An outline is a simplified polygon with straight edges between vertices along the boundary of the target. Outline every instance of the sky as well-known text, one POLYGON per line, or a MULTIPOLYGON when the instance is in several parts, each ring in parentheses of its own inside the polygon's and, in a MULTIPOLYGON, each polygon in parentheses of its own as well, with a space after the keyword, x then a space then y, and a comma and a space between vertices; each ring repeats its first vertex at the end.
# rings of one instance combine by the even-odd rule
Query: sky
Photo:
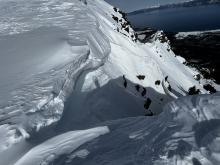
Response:
POLYGON ((129 12, 134 11, 140 9, 146 8, 157 5, 162 5, 170 3, 175 3, 187 1, 188 0, 104 0, 106 1, 114 6, 118 7, 125 12, 129 12))

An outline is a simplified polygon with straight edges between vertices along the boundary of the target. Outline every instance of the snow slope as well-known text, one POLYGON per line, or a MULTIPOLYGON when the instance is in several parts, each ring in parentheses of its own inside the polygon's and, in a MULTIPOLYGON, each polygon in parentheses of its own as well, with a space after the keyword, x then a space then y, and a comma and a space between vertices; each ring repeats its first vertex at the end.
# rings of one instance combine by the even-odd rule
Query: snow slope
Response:
MULTIPOLYGON (((153 117, 135 117, 105 122, 101 124, 108 125, 111 132, 94 144, 90 143, 81 146, 79 150, 84 149, 88 150, 90 154, 85 158, 76 158, 69 164, 80 165, 86 165, 105 164, 112 165, 116 164, 167 165, 215 165, 219 164, 219 142, 220 123, 219 109, 220 97, 219 93, 214 95, 205 95, 189 96, 170 102, 163 108, 163 112, 158 116, 153 117)), ((63 162, 68 159, 67 154, 63 162)), ((58 159, 56 165, 61 164, 58 159)))
MULTIPOLYGON (((54 0, 20 0, 0 1, 0 79, 0 87, 1 91, 0 98, 0 158, 4 164, 27 164, 31 160, 33 164, 63 163, 63 154, 70 158, 81 153, 75 153, 76 148, 90 140, 94 143, 100 143, 93 139, 108 132, 108 127, 102 127, 94 133, 92 128, 99 126, 114 126, 132 120, 138 123, 146 119, 144 115, 150 116, 160 114, 167 103, 180 97, 190 94, 206 94, 210 92, 202 87, 207 83, 213 85, 219 92, 219 86, 210 80, 196 78, 199 72, 184 65, 184 59, 175 56, 169 46, 169 42, 162 32, 157 32, 148 43, 144 44, 136 40, 134 31, 118 9, 111 6, 102 0, 66 0, 62 1, 54 0), (4 153, 11 156, 7 160, 4 153), (85 131, 72 132, 73 130, 83 130, 85 131), (41 151, 48 154, 40 154, 41 151)), ((143 129, 159 132, 161 128, 155 127, 151 128, 147 127, 145 122, 139 125, 143 129)), ((110 127, 110 132, 119 140, 124 138, 123 131, 117 136, 110 127)), ((163 116, 154 121, 162 123, 166 120, 163 116)), ((111 148, 122 143, 113 140, 111 148)), ((115 164, 126 164, 125 158, 115 164)), ((71 163, 76 164, 69 159, 65 164, 71 163)), ((88 156, 94 154, 88 150, 82 150, 90 152, 88 156)), ((134 131, 137 127, 132 128, 125 126, 134 131)), ((98 139, 102 142, 102 136, 98 139)), ((110 138, 106 134, 104 137, 110 138)), ((131 153, 136 151, 131 149, 131 153)))
POLYGON ((101 135, 108 133, 109 131, 107 127, 99 127, 101 128, 96 128, 90 129, 83 131, 71 131, 57 136, 52 138, 37 146, 32 149, 27 153, 19 160, 14 164, 16 165, 20 165, 41 164, 48 164, 61 155, 70 153, 84 143, 93 139, 101 135))

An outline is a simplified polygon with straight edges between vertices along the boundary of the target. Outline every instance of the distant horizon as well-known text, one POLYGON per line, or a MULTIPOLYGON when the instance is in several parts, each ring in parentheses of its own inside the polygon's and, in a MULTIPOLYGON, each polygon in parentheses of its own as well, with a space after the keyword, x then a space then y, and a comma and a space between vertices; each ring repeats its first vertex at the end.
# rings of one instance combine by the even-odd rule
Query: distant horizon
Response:
POLYGON ((188 0, 165 0, 167 1, 161 0, 136 0, 138 1, 130 0, 126 0, 126 3, 125 0, 104 0, 114 6, 118 7, 125 12, 131 12, 137 10, 143 9, 149 7, 163 5, 172 3, 176 3, 180 2, 179 3, 187 1, 190 1, 188 0))

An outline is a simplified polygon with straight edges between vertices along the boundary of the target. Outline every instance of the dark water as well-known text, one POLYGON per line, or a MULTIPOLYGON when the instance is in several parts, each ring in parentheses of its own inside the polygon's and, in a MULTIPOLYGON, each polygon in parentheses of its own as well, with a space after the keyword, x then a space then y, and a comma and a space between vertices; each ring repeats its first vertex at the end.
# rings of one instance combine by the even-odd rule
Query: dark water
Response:
POLYGON ((216 29, 220 29, 220 5, 205 5, 207 6, 185 7, 173 8, 167 9, 157 10, 130 16, 128 16, 128 20, 130 21, 134 28, 142 28, 149 27, 173 32, 186 31, 210 30, 216 29))

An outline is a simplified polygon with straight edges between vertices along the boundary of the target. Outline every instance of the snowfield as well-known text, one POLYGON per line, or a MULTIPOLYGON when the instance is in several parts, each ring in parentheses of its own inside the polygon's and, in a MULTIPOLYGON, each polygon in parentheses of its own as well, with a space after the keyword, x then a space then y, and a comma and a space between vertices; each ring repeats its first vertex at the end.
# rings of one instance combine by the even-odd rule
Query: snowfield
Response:
POLYGON ((141 43, 136 39, 136 35, 120 10, 111 6, 102 0, 12 0, 0 0, 0 128, 0 165, 39 165, 54 164, 59 165, 74 164, 121 164, 171 164, 215 165, 220 163, 219 128, 219 109, 220 97, 218 92, 220 87, 211 80, 204 79, 202 75, 195 69, 184 65, 184 59, 174 54, 171 49, 168 40, 161 30, 155 33, 146 44, 141 43), (212 87, 212 91, 203 87, 207 84, 212 87), (193 97, 187 95, 199 94, 193 97), (218 93, 210 95, 214 91, 218 93))
POLYGON ((32 149, 27 153, 19 160, 14 164, 17 165, 21 165, 40 164, 48 164, 50 163, 58 157, 63 154, 68 154, 75 150, 77 148, 84 143, 93 139, 101 135, 108 133, 109 131, 107 127, 99 127, 101 128, 96 128, 90 129, 83 131, 72 131, 56 136, 37 146, 32 149))

